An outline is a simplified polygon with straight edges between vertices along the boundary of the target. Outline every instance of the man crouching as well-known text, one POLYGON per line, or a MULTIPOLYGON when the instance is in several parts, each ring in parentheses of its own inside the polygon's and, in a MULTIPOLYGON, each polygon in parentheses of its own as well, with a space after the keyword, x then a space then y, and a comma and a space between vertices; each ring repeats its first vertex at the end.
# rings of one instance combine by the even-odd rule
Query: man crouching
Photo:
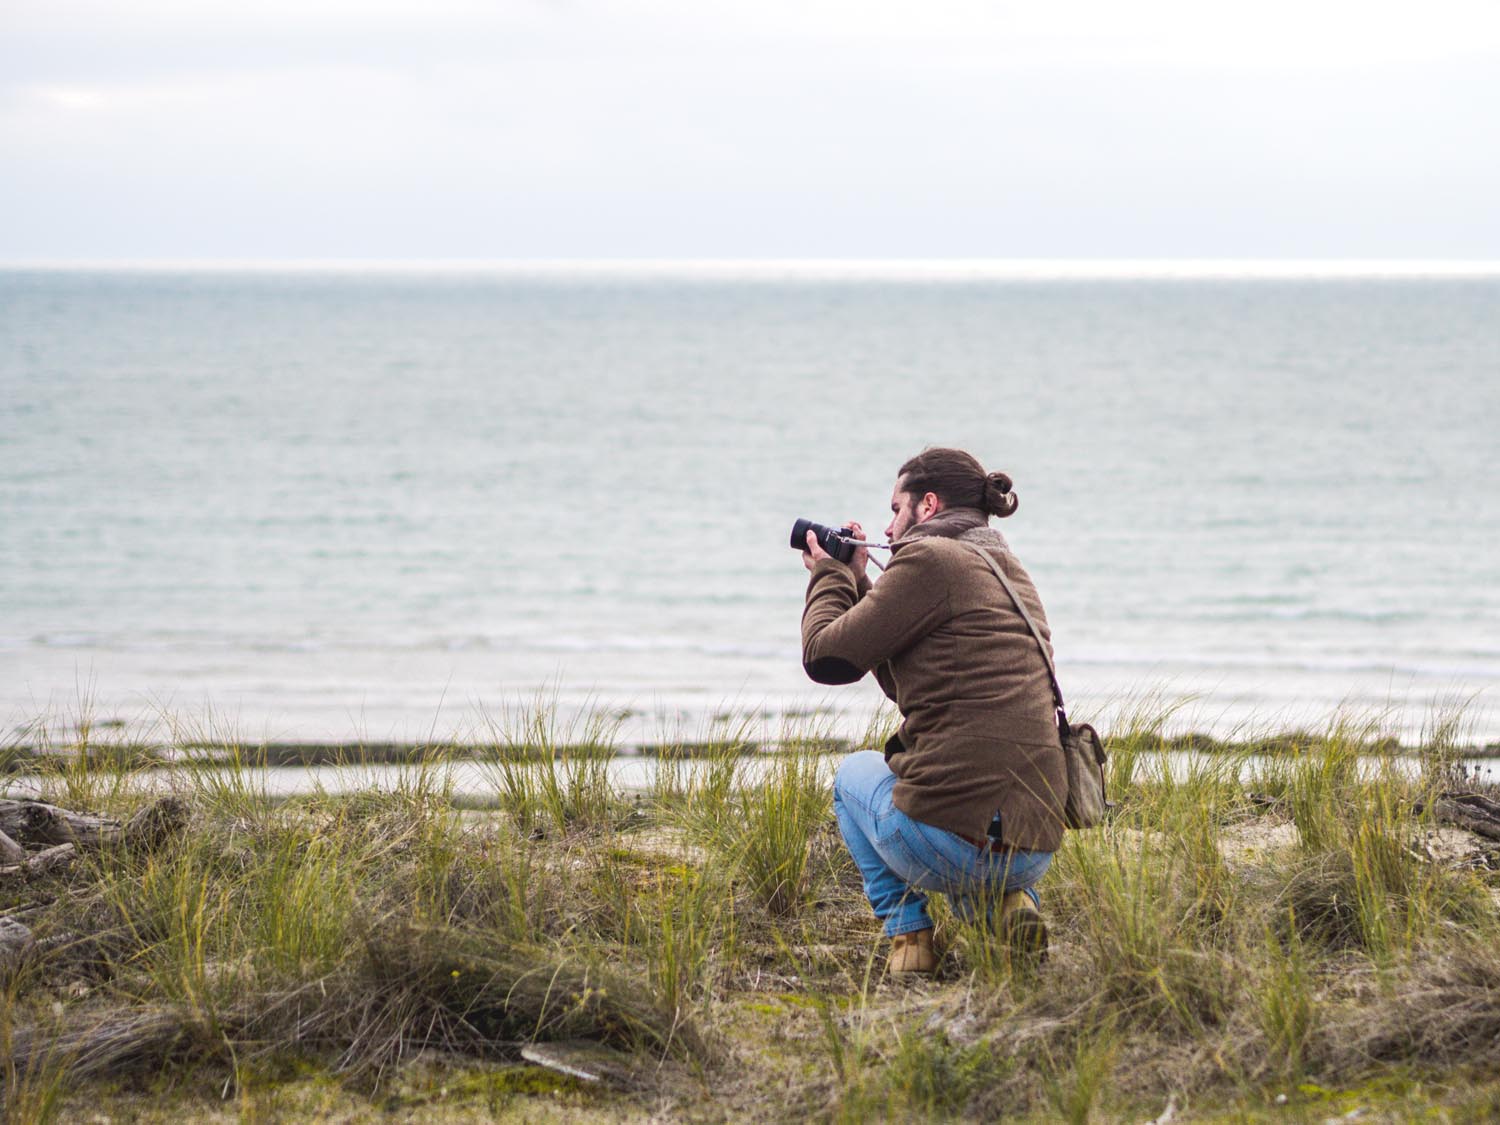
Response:
MULTIPOLYGON (((900 466, 891 501, 893 519, 886 530, 893 561, 876 584, 867 578, 868 551, 860 547, 847 565, 827 555, 809 532, 803 561, 811 573, 802 620, 803 665, 814 682, 851 684, 870 671, 901 712, 902 724, 883 750, 851 753, 835 775, 833 805, 842 836, 863 876, 865 893, 891 941, 889 972, 931 974, 938 965, 926 893, 945 893, 960 918, 993 921, 992 905, 1000 905, 999 928, 1015 946, 1036 955, 1044 954, 1047 939, 1034 886, 1046 870, 1064 832, 1065 771, 1048 665, 1029 627, 980 551, 997 560, 1046 641, 1051 641, 1041 603, 1029 576, 987 519, 1012 515, 1018 502, 1005 473, 987 473, 973 457, 957 449, 929 449, 900 466)), ((850 523, 855 539, 864 539, 863 529, 850 523)))

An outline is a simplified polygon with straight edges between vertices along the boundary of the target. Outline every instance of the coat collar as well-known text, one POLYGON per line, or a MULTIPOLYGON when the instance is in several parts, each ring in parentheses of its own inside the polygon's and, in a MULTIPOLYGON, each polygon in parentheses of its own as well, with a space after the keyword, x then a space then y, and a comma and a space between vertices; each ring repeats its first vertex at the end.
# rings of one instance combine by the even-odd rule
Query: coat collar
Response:
POLYGON ((956 538, 974 530, 988 527, 988 517, 977 508, 969 507, 944 508, 929 520, 914 526, 900 539, 893 544, 893 549, 920 538, 933 537, 956 538))

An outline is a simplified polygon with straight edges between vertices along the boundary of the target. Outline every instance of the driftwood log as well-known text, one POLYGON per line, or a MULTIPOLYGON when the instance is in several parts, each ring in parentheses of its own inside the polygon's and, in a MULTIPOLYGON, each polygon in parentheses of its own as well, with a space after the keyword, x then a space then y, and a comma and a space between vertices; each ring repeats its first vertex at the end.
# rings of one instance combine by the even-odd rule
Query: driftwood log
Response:
POLYGON ((1477 794, 1448 792, 1443 794, 1433 802, 1432 811, 1435 818, 1441 822, 1460 827, 1493 841, 1500 841, 1500 803, 1477 794))
MULTIPOLYGON (((123 823, 109 818, 80 814, 36 800, 0 800, 0 881, 37 879, 67 867, 84 851, 112 848, 144 851, 156 847, 186 826, 190 810, 185 801, 168 796, 145 808, 123 823), (28 851, 24 845, 31 845, 38 850, 28 851)), ((20 917, 34 912, 35 907, 21 907, 0 917, 0 983, 6 980, 30 958, 76 939, 70 934, 57 934, 39 942, 20 917)))
MULTIPOLYGON (((1430 812, 1438 822, 1465 829, 1490 840, 1500 842, 1500 802, 1476 793, 1449 790, 1443 792, 1431 801, 1430 812)), ((1246 796, 1253 805, 1262 808, 1275 808, 1286 803, 1284 797, 1248 791, 1246 796)), ((1428 803, 1421 800, 1414 802, 1412 810, 1416 816, 1429 811, 1428 803)))
POLYGON ((68 866, 81 851, 117 847, 133 850, 151 850, 185 827, 189 816, 188 804, 177 797, 166 797, 143 809, 124 823, 110 818, 77 813, 36 800, 0 800, 0 878, 35 878, 68 866), (25 845, 41 848, 37 851, 27 851, 25 845))
POLYGON ((4 832, 0 830, 0 864, 9 864, 21 862, 26 859, 26 851, 4 832))
POLYGON ((24 845, 52 846, 67 843, 100 846, 118 842, 123 834, 123 826, 120 821, 109 818, 78 813, 36 800, 0 800, 0 827, 12 840, 24 845))
POLYGON ((178 798, 166 797, 143 809, 124 824, 112 818, 77 813, 44 802, 32 800, 0 800, 0 828, 11 843, 49 846, 71 843, 84 847, 99 847, 123 843, 134 846, 154 844, 181 828, 186 822, 187 804, 178 798))

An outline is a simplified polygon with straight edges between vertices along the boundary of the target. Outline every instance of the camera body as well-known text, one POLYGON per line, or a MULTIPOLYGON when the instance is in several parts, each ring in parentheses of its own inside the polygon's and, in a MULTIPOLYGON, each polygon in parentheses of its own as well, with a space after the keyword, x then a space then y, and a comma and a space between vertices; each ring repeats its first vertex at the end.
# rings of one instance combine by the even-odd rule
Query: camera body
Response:
POLYGON ((804 519, 797 519, 792 530, 790 545, 795 549, 803 552, 807 551, 806 535, 809 530, 813 532, 820 547, 830 556, 847 564, 852 560, 856 548, 850 540, 853 536, 852 528, 832 528, 804 519))

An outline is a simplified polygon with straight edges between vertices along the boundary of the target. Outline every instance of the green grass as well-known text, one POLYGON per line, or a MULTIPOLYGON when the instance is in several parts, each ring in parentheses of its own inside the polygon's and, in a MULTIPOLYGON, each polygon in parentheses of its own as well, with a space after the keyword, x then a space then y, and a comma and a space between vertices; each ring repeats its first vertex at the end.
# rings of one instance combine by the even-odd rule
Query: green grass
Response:
POLYGON ((593 707, 564 719, 555 700, 543 695, 505 709, 499 717, 484 716, 491 737, 481 760, 494 786, 499 807, 508 814, 518 831, 535 834, 606 830, 624 816, 624 806, 609 784, 608 761, 617 751, 618 716, 593 707))
MULTIPOLYGON (((0 974, 0 1092, 7 1121, 60 1121, 99 1111, 130 1118, 418 1115, 429 1120, 514 1119, 1150 1120, 1172 1104, 1176 1120, 1320 1120, 1362 1108, 1368 1120, 1466 1120, 1500 1105, 1500 938, 1490 844, 1464 836, 1462 862, 1433 857, 1432 794, 1460 783, 1461 714, 1438 715, 1416 759, 1397 758, 1379 723, 1337 716, 1323 729, 1210 741, 1170 733, 1171 710, 1141 704, 1109 739, 1114 816, 1100 829, 1069 835, 1041 887, 1053 948, 1045 965, 1013 958, 982 920, 963 922, 933 899, 944 961, 937 980, 912 986, 883 980, 883 948, 831 819, 828 783, 842 743, 814 716, 765 737, 732 720, 655 744, 657 769, 647 792, 622 795, 609 781, 618 718, 594 711, 568 721, 547 698, 502 713, 487 729, 488 812, 468 811, 447 767, 452 748, 430 747, 382 787, 273 800, 262 781, 264 756, 224 732, 180 731, 208 757, 164 768, 156 756, 97 754, 92 734, 36 774, 48 800, 125 816, 166 786, 193 807, 190 829, 149 855, 103 852, 43 881, 0 883, 0 913, 22 917, 40 944, 0 974), (593 1043, 627 1077, 600 1087, 535 1070, 520 1058, 528 1042, 593 1043)), ((890 714, 875 715, 862 742, 879 742, 890 714)))

